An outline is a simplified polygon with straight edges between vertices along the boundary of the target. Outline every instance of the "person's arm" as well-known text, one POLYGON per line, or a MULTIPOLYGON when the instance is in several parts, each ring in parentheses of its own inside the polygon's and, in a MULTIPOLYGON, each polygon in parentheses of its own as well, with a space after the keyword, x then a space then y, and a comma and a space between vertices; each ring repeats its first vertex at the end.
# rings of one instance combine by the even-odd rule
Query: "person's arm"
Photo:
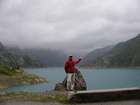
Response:
POLYGON ((67 72, 68 66, 68 62, 66 62, 64 68, 66 73, 69 73, 67 72))
POLYGON ((80 57, 77 61, 73 62, 75 63, 75 65, 81 61, 83 57, 80 57))

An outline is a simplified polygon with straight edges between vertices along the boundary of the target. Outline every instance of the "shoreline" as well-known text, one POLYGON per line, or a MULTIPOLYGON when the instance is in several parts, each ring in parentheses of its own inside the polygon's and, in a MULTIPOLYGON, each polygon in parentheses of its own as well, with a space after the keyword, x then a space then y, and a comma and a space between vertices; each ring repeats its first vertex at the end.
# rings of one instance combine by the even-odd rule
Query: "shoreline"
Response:
POLYGON ((44 77, 39 76, 31 74, 28 74, 26 71, 22 70, 24 72, 22 74, 10 76, 5 75, 1 76, 0 77, 0 89, 3 89, 11 87, 24 85, 35 84, 45 83, 52 82, 51 80, 48 80, 44 77))
POLYGON ((123 68, 130 69, 140 69, 140 67, 79 67, 77 68, 84 69, 125 69, 123 68))
POLYGON ((20 69, 30 69, 41 68, 51 68, 49 67, 20 67, 20 69))

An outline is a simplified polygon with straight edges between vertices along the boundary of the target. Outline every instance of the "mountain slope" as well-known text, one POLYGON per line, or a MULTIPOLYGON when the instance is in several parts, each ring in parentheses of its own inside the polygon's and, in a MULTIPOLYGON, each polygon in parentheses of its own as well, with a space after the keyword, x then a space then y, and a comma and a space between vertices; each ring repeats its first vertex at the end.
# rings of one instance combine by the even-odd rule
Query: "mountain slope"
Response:
POLYGON ((67 58, 66 54, 64 52, 56 50, 46 49, 25 49, 24 51, 28 54, 32 55, 33 56, 38 59, 45 64, 47 64, 47 65, 52 67, 55 66, 63 66, 65 61, 67 58))
POLYGON ((125 42, 121 42, 116 45, 115 46, 114 48, 105 55, 99 58, 94 61, 89 63, 86 65, 83 66, 86 67, 106 67, 104 68, 109 67, 140 67, 140 34, 136 36, 136 37, 129 40, 125 42))
POLYGON ((20 55, 16 54, 5 49, 1 43, 0 44, 0 62, 6 65, 12 66, 16 66, 19 65, 21 67, 48 67, 46 65, 41 63, 41 62, 34 58, 26 54, 22 55, 24 54, 20 55))
POLYGON ((107 46, 103 48, 96 49, 86 55, 79 64, 84 65, 82 64, 86 64, 92 61, 93 61, 104 54, 111 50, 114 46, 115 45, 109 45, 111 46, 107 46))
POLYGON ((63 66, 68 57, 67 56, 64 52, 55 50, 47 49, 34 49, 30 48, 32 49, 27 49, 21 50, 17 47, 6 47, 7 49, 17 54, 28 54, 36 58, 43 63, 51 67, 52 66, 63 66))

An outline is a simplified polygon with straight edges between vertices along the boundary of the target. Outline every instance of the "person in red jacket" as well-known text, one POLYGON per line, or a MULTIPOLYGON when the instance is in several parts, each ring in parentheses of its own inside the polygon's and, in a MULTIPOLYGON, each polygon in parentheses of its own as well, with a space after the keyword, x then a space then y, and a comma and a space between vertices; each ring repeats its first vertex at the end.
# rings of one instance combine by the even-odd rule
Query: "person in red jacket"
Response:
POLYGON ((75 78, 75 74, 76 70, 75 65, 81 61, 82 57, 81 57, 76 61, 75 61, 71 58, 73 57, 70 53, 69 58, 65 63, 65 67, 64 65, 65 72, 67 73, 67 87, 66 88, 68 91, 73 90, 74 90, 75 78))

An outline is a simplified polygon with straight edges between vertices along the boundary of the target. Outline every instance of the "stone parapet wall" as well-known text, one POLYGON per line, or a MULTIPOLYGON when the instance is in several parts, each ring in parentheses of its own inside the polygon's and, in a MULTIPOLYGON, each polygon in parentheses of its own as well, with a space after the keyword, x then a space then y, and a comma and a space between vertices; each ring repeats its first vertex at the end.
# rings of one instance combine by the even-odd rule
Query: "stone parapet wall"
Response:
POLYGON ((68 98, 70 102, 78 102, 76 103, 80 102, 79 103, 83 102, 81 103, 90 102, 94 102, 109 101, 125 100, 127 100, 140 99, 140 88, 138 87, 134 88, 129 88, 113 89, 97 90, 91 90, 83 91, 71 92, 73 91, 68 92, 68 98))

